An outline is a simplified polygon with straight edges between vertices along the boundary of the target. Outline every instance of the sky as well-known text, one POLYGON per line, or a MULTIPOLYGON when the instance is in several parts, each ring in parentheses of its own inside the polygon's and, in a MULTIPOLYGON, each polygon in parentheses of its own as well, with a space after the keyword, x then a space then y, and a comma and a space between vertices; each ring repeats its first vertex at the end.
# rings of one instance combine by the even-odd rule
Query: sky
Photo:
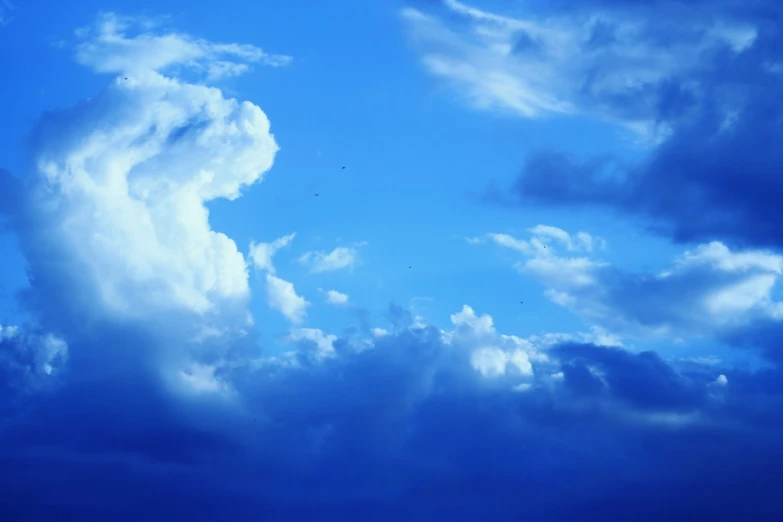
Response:
POLYGON ((783 231, 783 153, 778 145, 783 126, 783 7, 773 0, 550 0, 397 0, 321 2, 197 2, 0 0, 0 253, 0 521, 262 520, 496 521, 635 520, 781 521, 783 468, 783 231))

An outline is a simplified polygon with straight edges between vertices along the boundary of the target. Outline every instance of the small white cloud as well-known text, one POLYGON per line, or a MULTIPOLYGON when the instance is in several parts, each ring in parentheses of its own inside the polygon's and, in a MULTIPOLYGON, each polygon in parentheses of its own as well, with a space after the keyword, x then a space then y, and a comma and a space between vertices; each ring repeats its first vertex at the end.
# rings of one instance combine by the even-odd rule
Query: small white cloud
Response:
POLYGON ((714 366, 718 365, 723 361, 719 358, 715 357, 689 357, 685 358, 680 358, 676 359, 677 362, 694 364, 698 365, 709 366, 714 366))
POLYGON ((300 263, 310 266, 310 272, 315 273, 319 273, 344 269, 353 268, 357 262, 358 256, 356 249, 347 247, 338 247, 328 253, 322 252, 308 252, 299 258, 300 263))
POLYGON ((574 245, 571 236, 564 230, 557 227, 540 224, 528 230, 536 236, 540 236, 554 239, 560 241, 569 250, 574 250, 574 245))
POLYGON ((767 252, 760 251, 733 252, 721 242, 713 241, 686 252, 681 258, 677 260, 676 265, 679 269, 696 266, 710 266, 722 271, 731 272, 745 272, 756 269, 778 275, 783 275, 783 256, 767 252))
POLYGON ((455 314, 450 315, 450 319, 453 325, 458 329, 465 329, 478 335, 490 334, 494 334, 495 330, 492 317, 487 314, 477 316, 473 308, 464 304, 462 310, 455 314))
POLYGON ((216 393, 228 391, 232 388, 216 376, 215 373, 218 368, 217 365, 211 365, 192 362, 187 368, 179 372, 179 377, 185 385, 187 391, 198 393, 216 393))
POLYGON ((337 336, 330 334, 325 334, 322 330, 313 328, 301 328, 292 330, 288 338, 294 342, 301 342, 303 341, 311 343, 317 348, 316 355, 322 358, 334 355, 334 343, 337 339, 337 336))
POLYGON ((249 251, 249 255, 255 267, 260 270, 266 270, 273 274, 276 272, 272 263, 272 259, 277 251, 291 243, 295 237, 296 233, 292 233, 277 239, 270 243, 257 243, 251 242, 249 251))
POLYGON ((728 381, 727 377, 723 374, 720 374, 713 383, 713 384, 717 386, 724 387, 728 385, 728 381))
POLYGON ((388 331, 382 328, 376 328, 371 328, 371 332, 374 337, 382 337, 388 335, 388 331))
POLYGON ((16 326, 4 326, 0 323, 0 340, 5 339, 9 339, 15 337, 19 332, 19 328, 16 326))
POLYGON ((45 374, 50 375, 55 371, 58 365, 63 363, 67 359, 68 353, 68 345, 64 340, 51 334, 46 334, 41 341, 41 351, 39 355, 39 362, 41 369, 45 374))
POLYGON ((498 245, 504 247, 515 250, 525 255, 529 255, 534 251, 529 242, 514 237, 507 234, 495 233, 489 233, 487 236, 498 245))
POLYGON ((550 238, 555 240, 561 244, 569 251, 580 251, 591 252, 595 249, 605 248, 605 242, 602 238, 591 235, 585 232, 579 232, 573 236, 566 231, 560 228, 548 225, 540 224, 528 230, 538 239, 545 238, 550 238))
POLYGON ((326 301, 330 304, 341 306, 347 305, 349 301, 349 297, 348 295, 335 290, 328 290, 326 293, 326 301))
POLYGON ((306 315, 306 310, 310 303, 296 293, 294 285, 267 272, 266 281, 268 286, 266 287, 268 304, 271 308, 282 313, 288 320, 295 324, 301 323, 304 319, 306 315))

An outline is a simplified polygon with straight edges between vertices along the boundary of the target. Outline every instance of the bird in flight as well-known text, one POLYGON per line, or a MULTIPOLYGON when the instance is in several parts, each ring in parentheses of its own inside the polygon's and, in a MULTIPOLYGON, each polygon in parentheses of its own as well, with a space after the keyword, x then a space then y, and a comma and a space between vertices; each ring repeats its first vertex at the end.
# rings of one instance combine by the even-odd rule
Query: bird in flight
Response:
POLYGON ((319 194, 317 193, 313 194, 317 197, 319 194))
POLYGON ((343 170, 347 167, 344 166, 342 166, 342 170, 343 170))

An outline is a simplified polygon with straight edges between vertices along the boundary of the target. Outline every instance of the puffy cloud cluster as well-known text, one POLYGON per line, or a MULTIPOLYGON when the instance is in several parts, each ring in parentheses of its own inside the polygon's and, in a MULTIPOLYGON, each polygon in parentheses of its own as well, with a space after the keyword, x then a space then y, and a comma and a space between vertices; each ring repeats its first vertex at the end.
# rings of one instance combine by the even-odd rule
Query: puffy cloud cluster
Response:
MULTIPOLYGON (((531 229, 532 239, 526 240, 503 234, 493 233, 481 238, 468 239, 472 243, 491 241, 497 245, 518 252, 523 259, 515 265, 521 273, 534 276, 546 284, 549 297, 557 303, 570 308, 584 317, 610 330, 636 335, 663 334, 676 336, 715 335, 732 331, 763 321, 780 322, 783 318, 783 303, 774 299, 773 290, 783 273, 783 256, 771 252, 759 250, 733 251, 721 242, 705 243, 685 252, 668 270, 658 273, 633 273, 612 266, 594 255, 569 256, 573 249, 569 234, 555 227, 538 226, 531 229), (557 236, 566 247, 566 255, 561 255, 553 244, 548 247, 538 238, 542 232, 547 236, 557 236)), ((585 238, 593 237, 583 232, 585 238)))
POLYGON ((17 232, 28 264, 31 284, 21 300, 44 328, 67 339, 75 366, 92 359, 97 365, 128 358, 124 363, 146 360, 161 372, 179 376, 181 368, 222 354, 226 339, 241 338, 250 326, 246 305, 249 298, 247 262, 232 239, 211 229, 206 203, 219 198, 233 200, 270 170, 279 147, 270 131, 270 121, 257 105, 225 97, 219 89, 163 73, 174 68, 184 74, 216 61, 225 52, 238 59, 259 57, 260 50, 245 46, 213 44, 176 33, 128 33, 147 22, 108 14, 100 16, 93 27, 78 31, 77 59, 97 72, 119 73, 99 93, 70 108, 44 114, 31 132, 28 170, 18 179, 5 172, 3 210, 10 228, 17 232), (128 328, 139 345, 112 338, 128 328))
MULTIPOLYGON (((34 276, 43 284, 78 283, 79 294, 66 296, 69 302, 78 299, 98 313, 124 317, 152 317, 161 311, 181 311, 206 315, 223 304, 241 301, 248 296, 248 284, 244 258, 230 238, 210 228, 205 202, 218 198, 234 199, 271 168, 278 147, 271 133, 268 119, 257 105, 226 98, 215 88, 185 82, 159 74, 139 58, 122 77, 118 77, 98 95, 74 107, 43 116, 32 137, 34 163, 24 179, 24 210, 17 214, 18 227, 24 230, 22 242, 34 276)), ((112 60, 111 47, 103 50, 106 60, 112 60)), ((155 55, 160 50, 153 48, 146 51, 155 55)))
POLYGON ((230 368, 222 374, 237 390, 232 402, 214 404, 209 400, 172 400, 136 383, 120 382, 84 388, 73 387, 37 404, 35 418, 3 430, 1 489, 16 492, 0 509, 7 518, 19 514, 49 517, 58 512, 75 512, 85 521, 111 516, 121 520, 178 512, 200 520, 252 520, 261 514, 274 520, 359 518, 428 520, 435 516, 467 521, 487 511, 502 521, 525 515, 548 522, 576 516, 600 517, 623 511, 646 521, 690 511, 716 518, 747 514, 768 521, 781 508, 772 484, 780 478, 781 461, 775 449, 779 439, 755 434, 754 412, 731 414, 737 403, 744 406, 752 390, 742 388, 742 379, 710 372, 681 375, 653 353, 635 354, 588 344, 559 344, 550 351, 554 371, 528 371, 521 353, 535 354, 523 341, 489 349, 491 318, 465 309, 454 317, 453 339, 461 336, 462 342, 443 342, 444 334, 430 327, 408 329, 382 337, 362 349, 352 349, 348 339, 302 330, 296 340, 312 343, 317 350, 230 368), (517 381, 513 387, 492 385, 504 376, 475 371, 476 355, 497 349, 510 354, 506 367, 517 381), (145 499, 129 505, 123 501, 129 490, 145 499), (85 486, 100 479, 101 496, 85 486), (466 342, 471 337, 484 339, 480 344, 466 342), (763 472, 764 482, 752 479, 763 472))

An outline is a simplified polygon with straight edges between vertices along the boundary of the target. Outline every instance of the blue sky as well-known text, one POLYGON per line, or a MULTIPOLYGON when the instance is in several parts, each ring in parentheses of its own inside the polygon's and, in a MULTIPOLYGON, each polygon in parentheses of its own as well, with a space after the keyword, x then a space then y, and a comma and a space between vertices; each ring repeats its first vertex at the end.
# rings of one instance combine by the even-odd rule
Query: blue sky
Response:
POLYGON ((783 505, 775 490, 783 476, 781 358, 783 235, 779 232, 782 156, 775 144, 781 132, 781 8, 766 0, 524 2, 447 0, 295 2, 62 2, 0 0, 0 86, 4 123, 0 131, 0 499, 2 520, 167 520, 174 514, 196 520, 568 520, 572 519, 781 520, 783 505))

